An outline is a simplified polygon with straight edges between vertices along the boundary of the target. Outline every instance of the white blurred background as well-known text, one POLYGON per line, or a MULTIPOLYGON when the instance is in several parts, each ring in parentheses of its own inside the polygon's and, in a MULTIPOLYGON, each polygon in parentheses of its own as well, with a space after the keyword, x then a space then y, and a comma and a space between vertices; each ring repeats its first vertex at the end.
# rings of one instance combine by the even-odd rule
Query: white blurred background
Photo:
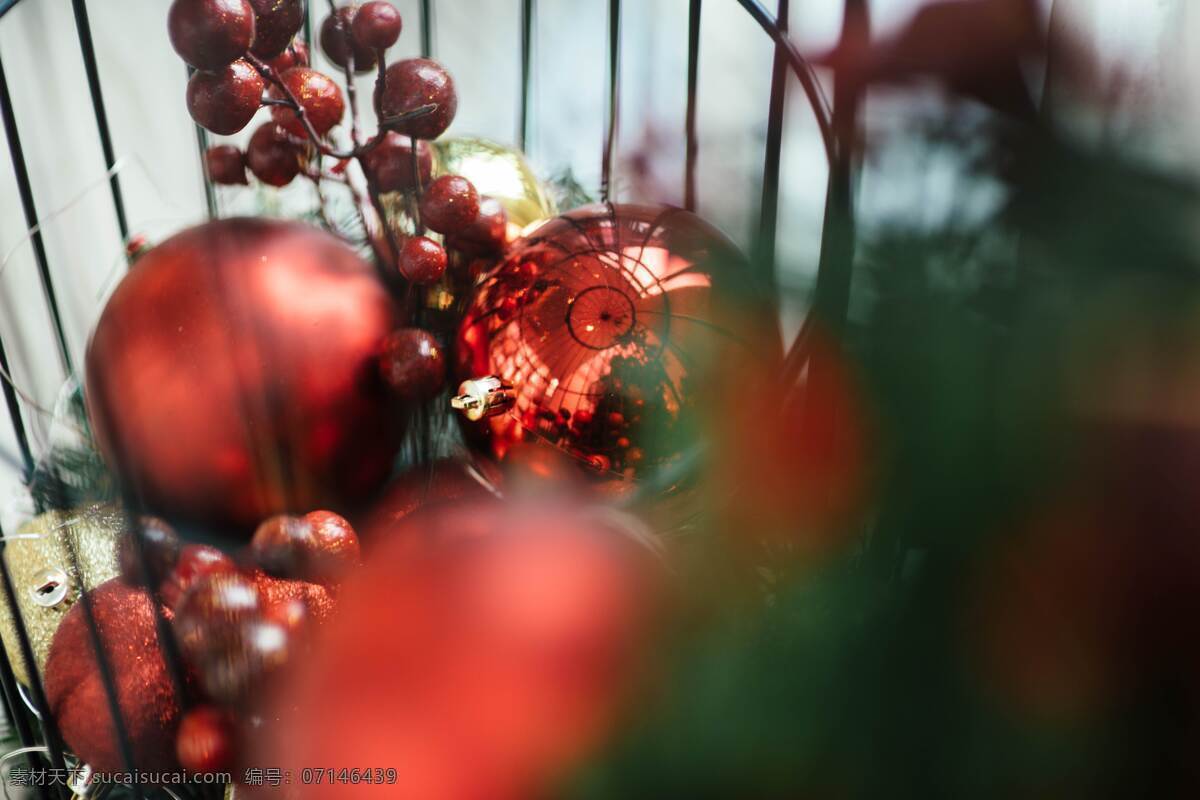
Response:
MULTIPOLYGON (((81 364, 90 326, 125 265, 70 0, 22 0, 0 19, 0 49, 72 359, 81 364)), ((206 217, 196 131, 184 107, 185 67, 172 50, 164 29, 169 0, 88 0, 88 9, 131 232, 157 239, 206 217)), ((1193 170, 1200 159, 1200 11, 1195 0, 1056 0, 1043 0, 1045 19, 1095 48, 1103 75, 1120 99, 1113 113, 1084 123, 1085 135, 1122 138, 1168 166, 1193 170)), ((735 0, 704 0, 699 97, 698 211, 744 246, 757 226, 772 53, 770 41, 735 0)), ((623 5, 616 200, 682 202, 688 0, 628 0, 623 5)), ((598 187, 606 98, 607 0, 537 0, 529 157, 540 175, 569 170, 593 194, 598 187)), ((473 134, 512 144, 516 138, 519 83, 520 0, 434 0, 434 55, 454 73, 460 93, 459 114, 448 135, 473 134)), ((0 147, 0 332, 16 383, 38 405, 50 409, 66 375, 58 357, 7 147, 0 147)), ((778 247, 782 286, 798 299, 784 311, 793 325, 817 264, 826 175, 822 149, 802 94, 792 82, 784 141, 778 247)), ((885 148, 866 165, 857 202, 864 225, 901 217, 933 221, 958 201, 955 167, 885 148)), ((804 53, 821 53, 835 43, 841 24, 841 0, 791 0, 792 37, 804 53)), ((18 451, 4 411, 0 411, 0 509, 19 496, 18 451)), ((892 96, 871 96, 866 104, 865 125, 871 133, 903 129, 907 105, 892 96)), ((874 35, 882 37, 902 24, 923 0, 870 0, 874 35)), ((420 47, 418 0, 392 0, 405 16, 406 28, 391 57, 417 55, 420 47)), ((225 214, 254 206, 253 189, 219 189, 217 198, 225 214)), ((35 409, 24 419, 36 452, 44 443, 49 421, 35 409)), ((325 0, 311 1, 313 29, 325 15, 325 0)), ((306 203, 306 185, 288 189, 291 202, 306 203)))

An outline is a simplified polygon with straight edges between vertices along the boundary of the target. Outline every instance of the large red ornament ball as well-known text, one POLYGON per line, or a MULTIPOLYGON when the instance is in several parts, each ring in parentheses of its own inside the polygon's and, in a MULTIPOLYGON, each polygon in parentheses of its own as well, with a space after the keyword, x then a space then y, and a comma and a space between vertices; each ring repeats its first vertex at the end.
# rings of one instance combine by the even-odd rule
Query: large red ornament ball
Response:
POLYGON ((405 424, 376 369, 380 343, 397 325, 391 299, 369 265, 335 237, 306 225, 261 219, 225 219, 185 230, 145 255, 117 287, 98 322, 87 352, 86 385, 89 413, 101 452, 127 485, 156 511, 246 533, 266 516, 291 510, 346 509, 367 498, 387 476, 405 424))
MULTIPOLYGON (((175 733, 182 713, 157 634, 154 603, 148 594, 113 578, 92 590, 90 598, 107 659, 112 669, 122 721, 130 741, 137 769, 165 771, 176 768, 175 733)), ((45 691, 63 738, 73 752, 98 771, 111 772, 125 770, 110 706, 84 615, 84 603, 77 603, 66 615, 54 636, 45 670, 45 691)))
POLYGON ((714 273, 737 269, 744 262, 734 245, 695 215, 677 208, 606 204, 580 208, 547 223, 513 245, 507 258, 480 286, 457 334, 457 363, 460 380, 494 376, 513 388, 515 401, 508 410, 468 425, 485 439, 490 452, 501 459, 522 440, 544 440, 560 448, 602 477, 636 478, 676 461, 693 436, 688 432, 702 370, 735 341, 713 301, 714 273))
POLYGON ((447 506, 414 515, 375 550, 365 569, 346 585, 338 616, 325 627, 310 657, 298 665, 278 694, 279 735, 260 739, 255 761, 291 768, 319 759, 385 764, 397 770, 395 785, 329 787, 322 797, 449 797, 526 798, 544 796, 550 782, 597 746, 610 731, 633 675, 654 615, 657 566, 647 550, 614 530, 622 524, 575 508, 541 508, 488 502, 447 506))

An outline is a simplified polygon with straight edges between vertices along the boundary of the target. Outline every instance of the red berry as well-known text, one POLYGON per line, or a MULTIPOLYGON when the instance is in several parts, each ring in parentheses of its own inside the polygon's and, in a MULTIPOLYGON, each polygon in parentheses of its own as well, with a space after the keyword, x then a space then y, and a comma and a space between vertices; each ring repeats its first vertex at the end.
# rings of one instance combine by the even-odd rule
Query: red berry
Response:
POLYGON ((294 40, 289 47, 276 57, 268 61, 268 65, 278 76, 294 67, 309 66, 310 61, 308 47, 302 40, 294 40))
MULTIPOLYGON (((310 123, 318 135, 323 135, 341 121, 345 111, 345 103, 341 88, 327 75, 306 67, 296 67, 283 74, 280 78, 305 111, 310 123)), ((292 108, 285 106, 271 106, 272 117, 276 123, 295 136, 303 138, 307 134, 297 114, 292 108)), ((273 98, 282 99, 285 94, 277 87, 272 87, 270 93, 273 98)))
POLYGON ((249 0, 254 12, 255 30, 251 51, 260 58, 269 59, 278 56, 286 50, 289 44, 302 27, 305 13, 305 5, 303 0, 249 0))
POLYGON ((447 254, 443 247, 428 237, 420 236, 408 237, 401 246, 398 262, 399 271, 408 280, 416 284, 428 284, 437 281, 445 271, 447 264, 447 254))
POLYGON ((472 256, 493 255, 502 252, 507 242, 507 215, 501 203, 496 199, 484 196, 479 199, 479 211, 474 221, 456 233, 447 237, 446 246, 472 256))
POLYGON ((205 545, 191 544, 183 547, 174 568, 160 587, 160 596, 166 606, 174 609, 182 597, 195 582, 206 576, 237 572, 237 567, 231 558, 218 549, 205 545))
POLYGON ((131 586, 144 587, 147 582, 143 565, 149 572, 149 589, 154 590, 168 577, 179 561, 181 550, 179 538, 171 526, 161 519, 154 517, 143 517, 138 527, 122 537, 119 549, 119 564, 122 580, 131 586))
POLYGON ((385 341, 380 359, 381 372, 385 380, 401 397, 421 401, 429 399, 441 391, 445 380, 445 365, 444 352, 434 337, 426 331, 416 328, 406 328, 392 332, 385 341))
MULTIPOLYGON (((385 134, 384 139, 363 157, 363 165, 368 177, 380 193, 412 190, 416 186, 413 175, 412 141, 409 137, 390 131, 385 134)), ((430 145, 425 140, 418 140, 417 149, 419 170, 422 185, 428 185, 432 174, 432 151, 430 145)))
POLYGON ((173 47, 186 63, 200 70, 217 70, 244 56, 254 40, 255 30, 253 9, 247 0, 174 0, 168 14, 168 33, 173 47))
POLYGON ((359 45, 376 50, 385 50, 395 44, 399 37, 402 29, 401 15, 391 4, 382 0, 373 0, 362 5, 353 17, 352 32, 359 45))
POLYGON ((230 145, 216 145, 208 148, 205 154, 205 163, 209 178, 214 183, 226 185, 248 185, 244 154, 237 147, 230 145))
POLYGON ((214 133, 225 135, 236 133, 246 126, 260 107, 265 83, 263 79, 251 65, 243 60, 237 60, 213 72, 196 71, 187 84, 186 102, 190 115, 201 126, 214 133))
POLYGON ((304 518, 287 515, 277 515, 262 522, 253 535, 250 546, 255 562, 265 571, 272 575, 285 578, 302 578, 308 553, 316 549, 313 526, 304 518))
POLYGON ((438 178, 429 185, 422 197, 420 203, 421 220, 429 228, 442 234, 456 234, 464 230, 476 220, 480 210, 479 196, 473 185, 464 177, 452 175, 446 175, 438 178))
POLYGON ((457 98, 453 79, 441 65, 430 59, 417 58, 398 61, 387 68, 381 102, 384 117, 392 117, 415 109, 426 104, 437 105, 433 112, 397 125, 394 130, 419 139, 434 139, 447 129, 455 117, 457 106, 457 98))
POLYGON ((176 738, 176 753, 181 766, 186 770, 197 773, 209 773, 226 771, 231 768, 235 750, 234 744, 235 732, 233 723, 228 713, 211 706, 199 706, 186 713, 180 723, 176 738))
POLYGON ((345 68, 353 55, 353 67, 356 72, 367 72, 375 68, 376 54, 374 50, 359 43, 352 34, 352 21, 358 9, 354 4, 339 9, 323 21, 319 37, 321 48, 330 61, 340 67, 345 68))
POLYGON ((210 653, 239 643, 242 623, 258 620, 265 603, 254 580, 236 571, 199 577, 183 595, 175 610, 174 625, 176 636, 184 656, 195 667, 206 661, 210 653))
POLYGON ((328 580, 344 573, 360 564, 361 552, 358 537, 354 529, 346 519, 333 512, 325 510, 316 510, 305 515, 304 519, 312 528, 316 550, 307 571, 309 580, 328 580))
POLYGON ((251 172, 262 182, 274 186, 281 187, 287 185, 300 172, 303 155, 301 147, 292 141, 288 134, 274 122, 267 122, 258 128, 249 141, 246 151, 246 162, 251 172))

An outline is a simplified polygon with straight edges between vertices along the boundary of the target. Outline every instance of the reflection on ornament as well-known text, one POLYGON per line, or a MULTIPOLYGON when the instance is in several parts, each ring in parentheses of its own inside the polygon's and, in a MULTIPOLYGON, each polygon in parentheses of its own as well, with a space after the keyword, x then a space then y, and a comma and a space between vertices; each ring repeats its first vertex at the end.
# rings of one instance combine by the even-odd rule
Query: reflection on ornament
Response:
POLYGON ((459 331, 457 353, 461 378, 478 380, 482 375, 513 388, 510 413, 486 416, 486 393, 460 392, 458 403, 472 420, 481 418, 493 454, 501 458, 517 443, 529 437, 547 440, 583 461, 596 473, 631 478, 675 461, 691 436, 686 429, 703 366, 733 340, 718 321, 712 302, 713 271, 744 263, 736 248, 717 231, 689 212, 675 208, 609 204, 583 207, 538 227, 534 234, 514 244, 509 256, 481 285, 459 331))
POLYGON ((434 144, 438 155, 435 175, 460 175, 468 179, 482 196, 489 196, 499 201, 507 214, 510 240, 517 237, 522 228, 536 221, 554 217, 557 212, 553 200, 546 195, 521 152, 483 139, 467 137, 445 139, 434 144))
MULTIPOLYGON (((67 511, 51 511, 37 517, 19 528, 16 534, 7 538, 3 556, 11 573, 19 609, 39 671, 44 668, 52 639, 62 620, 78 598, 81 586, 90 589, 118 575, 117 548, 125 523, 124 513, 112 505, 96 505, 67 511), (76 570, 68 549, 68 541, 75 549, 81 574, 76 570)), ((0 592, 0 632, 7 657, 18 680, 28 685, 29 673, 21 653, 14 619, 5 595, 0 592)))

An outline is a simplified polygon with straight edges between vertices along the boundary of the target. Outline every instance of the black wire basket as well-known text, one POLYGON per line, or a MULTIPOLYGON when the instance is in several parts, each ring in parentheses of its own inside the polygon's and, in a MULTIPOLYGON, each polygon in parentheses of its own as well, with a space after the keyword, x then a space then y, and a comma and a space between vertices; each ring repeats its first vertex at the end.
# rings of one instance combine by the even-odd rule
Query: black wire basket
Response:
MULTIPOLYGON (((816 121, 829 166, 826 206, 815 291, 807 320, 785 354, 784 379, 795 383, 803 368, 813 319, 836 333, 842 329, 847 313, 854 242, 852 179, 856 165, 855 138, 857 99, 853 89, 833 75, 833 101, 829 102, 813 68, 788 37, 788 0, 780 0, 775 14, 755 0, 735 0, 773 42, 774 56, 768 106, 764 109, 766 136, 756 243, 748 263, 763 286, 775 287, 775 245, 779 216, 780 173, 787 83, 796 79, 816 121)), ((43 776, 31 785, 40 797, 99 795, 113 791, 113 786, 69 786, 63 776, 77 771, 77 763, 65 748, 37 669, 26 670, 27 686, 19 682, 8 656, 0 659, 0 685, 5 713, 22 746, 8 755, 23 758, 30 772, 43 776)), ((74 373, 49 259, 40 228, 43 221, 27 164, 28 149, 39 144, 21 141, 9 89, 10 71, 23 66, 0 62, 0 103, 11 161, 51 328, 49 332, 67 375, 74 373)), ((72 0, 75 25, 119 235, 124 242, 131 235, 104 96, 130 88, 105 82, 97 63, 86 0, 72 0)), ((687 97, 685 127, 678 135, 685 144, 684 205, 690 211, 696 208, 697 94, 700 78, 702 0, 689 0, 687 17, 678 28, 687 35, 687 97)), ((595 80, 606 82, 607 109, 601 159, 600 198, 608 202, 616 147, 622 14, 638 13, 637 4, 608 0, 607 70, 595 80)), ((4 343, 0 341, 0 370, 9 423, 15 434, 21 471, 26 481, 33 481, 41 454, 35 451, 24 421, 32 412, 27 397, 14 385, 4 343)), ((520 15, 518 126, 515 144, 523 149, 530 128, 533 36, 537 11, 536 0, 519 0, 512 10, 520 15)), ((79 595, 113 716, 120 750, 130 773, 138 769, 121 717, 112 665, 105 653, 88 592, 79 595)), ((866 5, 864 0, 846 0, 842 38, 865 36, 866 5)), ((160 611, 157 620, 160 644, 178 687, 184 680, 173 636, 160 611)), ((153 790, 135 782, 125 790, 137 797, 163 792, 170 796, 219 796, 220 788, 197 786, 153 790)), ((428 55, 432 48, 435 0, 421 0, 419 26, 422 54, 428 55)), ((25 664, 37 664, 27 623, 18 612, 13 621, 17 651, 25 664)), ((0 559, 4 597, 10 610, 23 608, 17 596, 32 589, 17 585, 7 560, 0 559)), ((82 575, 77 541, 69 536, 64 539, 70 574, 82 575)), ((127 525, 140 525, 137 497, 123 496, 127 525)), ((214 186, 206 179, 204 188, 209 216, 219 215, 214 186)), ((35 3, 46 0, 0 0, 0 20, 20 2, 35 3)), ((196 126, 199 158, 208 148, 207 132, 196 126)), ((59 586, 51 575, 35 591, 53 593, 59 586)), ((144 576, 151 574, 146 553, 137 548, 144 576)), ((38 513, 47 510, 46 498, 34 497, 38 513)), ((313 33, 307 19, 302 35, 310 41, 313 33)), ((44 338, 46 331, 26 331, 22 335, 44 338)), ((766 297, 767 305, 778 309, 778 297, 766 297)), ((93 0, 90 11, 100 12, 100 4, 93 0)))

